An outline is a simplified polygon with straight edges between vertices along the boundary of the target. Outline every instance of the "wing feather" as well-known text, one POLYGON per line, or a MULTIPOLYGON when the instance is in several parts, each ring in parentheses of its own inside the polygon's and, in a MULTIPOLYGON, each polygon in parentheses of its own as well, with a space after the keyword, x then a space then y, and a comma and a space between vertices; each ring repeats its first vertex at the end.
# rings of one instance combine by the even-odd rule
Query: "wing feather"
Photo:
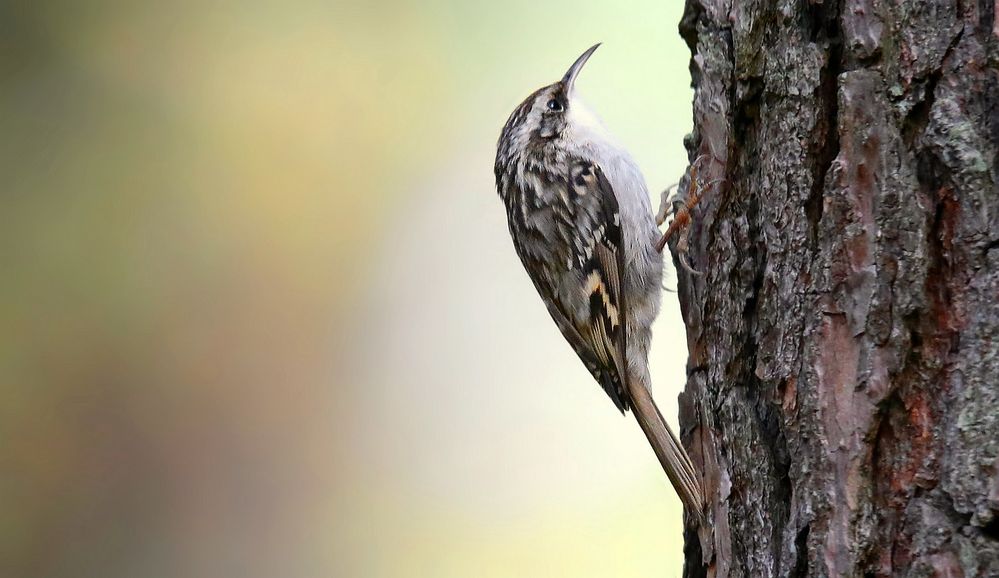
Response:
POLYGON ((515 244, 524 264, 560 330, 592 374, 623 413, 630 405, 624 381, 627 377, 626 314, 622 277, 624 270, 624 248, 618 202, 610 183, 599 166, 583 159, 570 159, 568 175, 547 173, 538 165, 530 167, 537 172, 522 182, 524 198, 519 211, 508 211, 515 244))

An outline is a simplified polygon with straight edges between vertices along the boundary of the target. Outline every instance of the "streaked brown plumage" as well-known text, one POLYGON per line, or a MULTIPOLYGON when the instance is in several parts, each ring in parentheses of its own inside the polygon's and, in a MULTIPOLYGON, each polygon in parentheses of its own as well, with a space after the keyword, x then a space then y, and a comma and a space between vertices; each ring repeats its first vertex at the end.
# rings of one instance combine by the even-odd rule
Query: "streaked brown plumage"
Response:
POLYGON ((498 143, 494 169, 499 196, 503 199, 515 248, 554 321, 582 361, 622 412, 632 410, 687 510, 700 519, 703 501, 699 479, 690 459, 656 407, 648 390, 651 384, 647 362, 652 324, 659 310, 663 261, 655 245, 660 236, 652 212, 643 176, 630 156, 616 143, 574 94, 574 80, 596 45, 579 57, 561 81, 535 91, 510 115, 498 143))

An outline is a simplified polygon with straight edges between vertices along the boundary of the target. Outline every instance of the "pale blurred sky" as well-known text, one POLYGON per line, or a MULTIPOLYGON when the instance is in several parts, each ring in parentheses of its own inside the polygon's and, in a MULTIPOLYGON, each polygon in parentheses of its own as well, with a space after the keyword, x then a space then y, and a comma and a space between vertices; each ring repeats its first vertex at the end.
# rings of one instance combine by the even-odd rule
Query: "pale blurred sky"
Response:
MULTIPOLYGON (((691 128, 688 51, 677 32, 682 2, 433 2, 182 3, 175 6, 114 2, 1 8, 0 173, 4 175, 0 262, 10 274, 0 301, 0 464, 0 499, 15 506, 0 527, 0 574, 24 576, 679 576, 682 562, 680 505, 633 418, 621 416, 556 330, 514 253, 492 175, 495 141, 509 113, 530 91, 556 80, 587 46, 604 42, 577 81, 581 94, 641 164, 653 195, 679 178, 687 162, 681 139, 691 128)), ((675 294, 665 293, 651 357, 656 399, 673 425, 687 355, 675 294)))

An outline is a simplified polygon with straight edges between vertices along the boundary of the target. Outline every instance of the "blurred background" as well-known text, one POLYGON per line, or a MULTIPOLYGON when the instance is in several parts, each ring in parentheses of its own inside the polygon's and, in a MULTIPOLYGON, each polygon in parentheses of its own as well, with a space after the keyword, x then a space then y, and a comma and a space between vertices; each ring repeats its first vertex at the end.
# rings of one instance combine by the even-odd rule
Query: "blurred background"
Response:
MULTIPOLYGON (((334 2, 49 2, 0 4, 0 505, 0 577, 305 577, 680 576, 680 505, 634 420, 621 416, 562 339, 515 256, 491 175, 495 142, 508 114, 532 90, 557 79, 587 46, 603 42, 577 83, 584 97, 638 159, 654 192, 679 178, 686 163, 681 139, 690 129, 689 53, 676 31, 683 3, 663 0, 601 6, 565 1, 466 2, 461 0, 334 2)), ((674 425, 687 354, 675 295, 667 293, 653 346, 652 369, 658 402, 674 425)))

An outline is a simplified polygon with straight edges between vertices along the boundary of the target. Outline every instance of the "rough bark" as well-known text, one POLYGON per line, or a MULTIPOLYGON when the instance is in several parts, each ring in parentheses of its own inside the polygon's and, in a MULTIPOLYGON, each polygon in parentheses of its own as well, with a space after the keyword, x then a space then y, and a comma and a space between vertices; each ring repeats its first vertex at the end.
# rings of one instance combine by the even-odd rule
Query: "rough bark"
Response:
POLYGON ((679 295, 687 329, 689 353, 687 388, 680 401, 684 441, 704 475, 710 501, 707 525, 697 529, 687 522, 685 576, 749 577, 860 576, 999 576, 999 71, 999 25, 996 0, 688 0, 680 29, 692 52, 695 129, 686 142, 691 157, 713 154, 702 179, 727 179, 697 209, 688 258, 701 277, 678 269, 679 295))

